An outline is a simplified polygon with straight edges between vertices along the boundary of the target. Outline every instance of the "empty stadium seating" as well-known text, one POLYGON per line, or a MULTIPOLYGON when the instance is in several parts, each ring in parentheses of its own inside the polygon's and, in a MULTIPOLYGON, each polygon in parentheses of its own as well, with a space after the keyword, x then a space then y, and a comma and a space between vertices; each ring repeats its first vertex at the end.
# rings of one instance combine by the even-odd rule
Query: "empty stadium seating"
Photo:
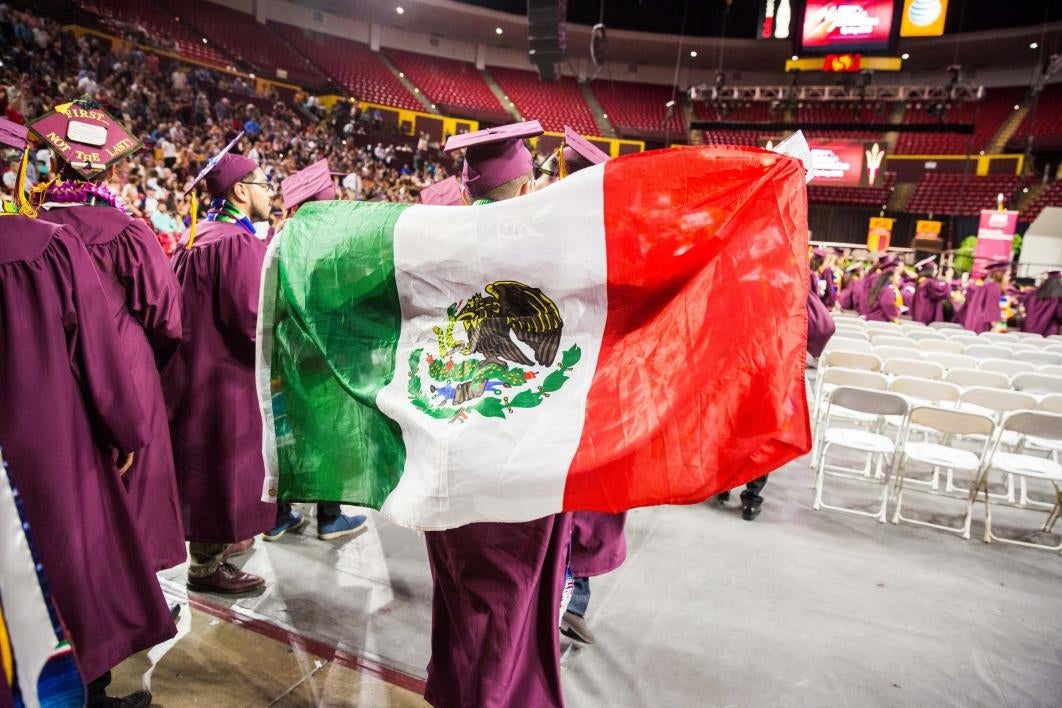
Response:
POLYGON ((539 120, 547 131, 562 132, 565 123, 584 135, 596 135, 600 134, 592 112, 586 102, 576 79, 562 76, 558 82, 548 83, 541 82, 536 72, 489 66, 488 71, 522 115, 526 118, 539 120))
POLYGON ((422 106, 368 45, 330 35, 310 31, 286 25, 275 25, 276 29, 295 47, 328 74, 355 98, 373 103, 411 110, 424 110, 422 106))
POLYGON ((222 46, 231 55, 252 67, 265 77, 287 80, 308 87, 321 86, 324 78, 314 66, 294 52, 286 42, 247 14, 204 0, 180 0, 179 5, 186 14, 190 15, 192 23, 202 31, 214 44, 222 46), (278 74, 278 69, 285 73, 278 74))
POLYGON ((1021 211, 1020 218, 1021 221, 1033 221, 1038 216, 1044 207, 1051 206, 1062 207, 1062 181, 1057 181, 1050 184, 1045 191, 1038 195, 1034 201, 1021 211))
POLYGON ((988 89, 984 98, 978 102, 955 103, 947 110, 942 121, 939 116, 931 114, 935 103, 916 103, 907 108, 904 115, 904 124, 963 123, 973 123, 976 131, 971 142, 970 135, 951 133, 901 133, 895 150, 896 154, 968 154, 976 154, 985 149, 1005 121, 1014 111, 1014 105, 1021 103, 1026 89, 1019 87, 988 89))
POLYGON ((140 27, 148 37, 155 39, 154 44, 162 48, 170 48, 191 60, 220 67, 232 66, 232 60, 208 41, 204 43, 204 35, 191 25, 187 13, 176 14, 154 0, 80 0, 79 5, 85 10, 100 17, 106 25, 114 21, 140 27))
POLYGON ((895 172, 884 172, 882 184, 876 187, 844 187, 809 185, 808 190, 808 196, 809 202, 818 203, 857 206, 864 206, 878 208, 887 203, 895 181, 895 172))
POLYGON ((667 86, 603 80, 599 80, 592 83, 593 92, 607 115, 608 120, 621 135, 641 135, 659 138, 669 135, 674 140, 685 140, 685 122, 682 115, 681 105, 677 105, 669 112, 665 104, 672 99, 672 89, 667 86))
MULTIPOLYGON (((735 102, 727 103, 725 109, 708 102, 695 101, 693 105, 695 118, 703 120, 766 122, 776 118, 770 112, 769 103, 764 101, 752 102, 735 102)), ((761 133, 756 130, 731 130, 711 129, 703 131, 704 142, 708 144, 758 146, 761 139, 778 138, 780 133, 761 133)))
POLYGON ((1019 126, 1008 145, 1016 149, 1023 150, 1028 136, 1033 136, 1036 143, 1050 144, 1056 147, 1062 143, 1062 84, 1052 84, 1045 87, 1038 99, 1034 110, 1031 110, 1019 126))
MULTIPOLYGON (((838 102, 826 102, 822 103, 806 103, 797 108, 796 121, 805 123, 886 123, 893 107, 883 104, 880 110, 873 105, 856 105, 838 102)), ((884 134, 882 131, 853 130, 806 130, 805 134, 810 138, 821 137, 842 137, 847 139, 868 140, 881 140, 884 134)))
POLYGON ((420 90, 444 113, 506 121, 509 115, 473 64, 454 60, 387 48, 382 51, 406 76, 420 90))
POLYGON ((981 209, 995 208, 997 194, 1003 193, 1009 203, 1019 184, 1019 177, 1012 175, 965 176, 966 181, 965 188, 963 184, 964 175, 957 173, 930 173, 925 174, 919 182, 907 207, 907 211, 913 213, 951 214, 969 216, 977 216, 981 209))

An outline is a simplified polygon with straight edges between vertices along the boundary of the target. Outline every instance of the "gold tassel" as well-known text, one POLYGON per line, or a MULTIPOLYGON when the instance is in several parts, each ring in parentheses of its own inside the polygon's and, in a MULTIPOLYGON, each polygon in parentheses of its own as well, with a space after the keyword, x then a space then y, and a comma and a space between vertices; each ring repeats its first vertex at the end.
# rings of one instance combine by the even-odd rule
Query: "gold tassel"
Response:
POLYGON ((564 144, 562 143, 560 147, 557 148, 558 152, 559 172, 559 178, 562 179, 566 178, 569 174, 567 165, 564 156, 564 144))
POLYGON ((25 191, 25 181, 28 164, 29 151, 27 147, 23 152, 17 176, 14 192, 15 202, 18 208, 19 213, 30 218, 35 218, 38 213, 38 209, 34 207, 30 199, 25 191))
POLYGON ((196 193, 193 188, 191 195, 191 202, 190 206, 191 212, 191 217, 188 241, 186 245, 186 250, 190 250, 192 248, 196 235, 198 204, 196 193))

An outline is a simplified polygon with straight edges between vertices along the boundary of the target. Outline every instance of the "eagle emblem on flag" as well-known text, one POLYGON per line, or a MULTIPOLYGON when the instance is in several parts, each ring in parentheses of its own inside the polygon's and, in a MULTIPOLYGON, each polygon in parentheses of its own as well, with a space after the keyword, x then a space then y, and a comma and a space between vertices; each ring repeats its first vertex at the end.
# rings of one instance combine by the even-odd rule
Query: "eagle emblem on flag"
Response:
POLYGON ((560 311, 555 302, 540 289, 515 281, 505 280, 490 283, 467 300, 453 303, 448 307, 446 325, 431 328, 438 344, 434 352, 419 347, 410 354, 409 395, 414 406, 430 416, 464 422, 472 411, 488 417, 504 418, 518 408, 531 408, 539 405, 569 379, 568 374, 581 358, 581 351, 577 344, 559 353, 564 323, 560 311), (464 328, 465 341, 454 338, 458 324, 464 328))

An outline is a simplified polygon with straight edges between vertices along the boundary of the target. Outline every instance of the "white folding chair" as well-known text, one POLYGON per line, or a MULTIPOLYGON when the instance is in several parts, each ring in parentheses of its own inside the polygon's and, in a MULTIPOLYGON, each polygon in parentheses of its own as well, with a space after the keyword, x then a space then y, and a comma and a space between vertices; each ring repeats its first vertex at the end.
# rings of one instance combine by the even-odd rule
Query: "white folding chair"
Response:
POLYGON ((1011 334, 1022 341, 1030 341, 1034 343, 1040 343, 1044 341, 1043 335, 1033 332, 1012 331, 1011 334))
POLYGON ((899 325, 895 323, 870 320, 865 321, 865 327, 869 330, 890 333, 888 332, 898 333, 901 331, 899 325))
POLYGON ((861 339, 865 341, 869 341, 869 336, 865 331, 859 328, 839 325, 836 325, 835 329, 834 336, 843 336, 851 338, 861 339))
POLYGON ((855 352, 839 351, 826 351, 820 361, 820 369, 836 366, 851 369, 861 369, 871 371, 880 371, 882 362, 878 357, 872 354, 855 352))
POLYGON ((952 322, 935 321, 929 324, 928 326, 935 329, 956 330, 961 330, 964 328, 960 324, 952 322))
POLYGON ((926 359, 942 366, 947 370, 958 368, 976 368, 977 360, 972 357, 962 354, 932 353, 927 355, 926 359))
POLYGON ((1007 347, 985 345, 985 344, 974 343, 966 347, 964 352, 966 355, 981 359, 993 358, 996 359, 1009 359, 1011 356, 1011 352, 1007 347))
POLYGON ((932 362, 910 358, 891 358, 884 361, 882 369, 884 373, 894 376, 910 376, 934 380, 940 380, 944 378, 944 368, 932 362))
POLYGON ((977 335, 967 330, 961 329, 957 329, 955 330, 945 330, 944 333, 947 339, 956 341, 960 341, 966 344, 977 344, 977 335))
MULTIPOLYGON (((1062 394, 1049 394, 1042 397, 1035 408, 1042 411, 1062 414, 1062 394)), ((1027 406, 1029 409, 1033 406, 1027 406)))
POLYGON ((1045 339, 1050 342, 1054 343, 1058 342, 1062 342, 1062 334, 1056 334, 1052 335, 1048 335, 1045 339))
POLYGON ((1010 379, 1007 375, 1000 373, 978 369, 949 369, 943 380, 965 387, 976 386, 1004 389, 1010 389, 1010 379))
MULTIPOLYGON (((1010 412, 1033 409, 1037 406, 1037 398, 1030 394, 1006 389, 983 386, 965 388, 958 404, 959 410, 990 416, 998 425, 1010 412)), ((994 497, 1011 503, 1015 503, 1016 493, 1013 478, 1008 478, 1005 492, 990 492, 994 497)), ((1011 432, 1001 431, 1001 445, 1010 448, 1016 447, 1021 441, 1019 436, 1011 432)), ((947 487, 951 487, 950 479, 947 487)))
POLYGON ((1000 332, 985 332, 978 335, 980 340, 984 343, 1008 345, 1018 342, 1018 338, 1012 334, 1000 332))
POLYGON ((942 340, 924 339, 917 342, 917 347, 920 351, 927 352, 936 352, 954 354, 963 354, 966 348, 963 343, 946 339, 942 340))
POLYGON ((942 439, 938 442, 905 440, 900 452, 900 462, 895 482, 893 523, 905 522, 957 533, 969 539, 973 503, 981 470, 992 441, 996 424, 990 417, 974 413, 928 406, 917 406, 910 410, 909 423, 933 431, 942 439), (956 472, 970 475, 970 486, 962 492, 966 504, 966 511, 959 526, 951 526, 903 516, 902 506, 905 489, 921 491, 939 496, 948 495, 954 488, 939 492, 935 483, 941 469, 946 470, 950 482, 956 472), (930 465, 933 478, 928 481, 909 477, 909 466, 911 462, 930 465), (955 447, 956 440, 965 436, 975 436, 980 438, 977 452, 955 447))
POLYGON ((898 336, 894 334, 885 334, 874 332, 870 332, 871 343, 875 346, 891 346, 905 348, 913 348, 915 345, 914 341, 902 336, 898 336))
POLYGON ((847 428, 830 427, 831 412, 837 407, 871 416, 898 416, 906 420, 909 407, 905 399, 897 394, 843 386, 839 386, 831 391, 825 406, 825 414, 823 418, 822 449, 817 462, 813 510, 827 509, 877 518, 879 522, 884 523, 891 479, 898 461, 897 453, 906 431, 906 424, 902 423, 897 429, 895 439, 877 432, 847 428), (822 500, 826 474, 870 482, 881 486, 880 502, 876 511, 869 511, 827 503, 822 500), (861 453, 866 456, 868 467, 873 467, 875 473, 860 475, 849 472, 827 471, 826 459, 831 448, 840 448, 861 453))
POLYGON ((1016 361, 1027 362, 1032 363, 1038 366, 1045 366, 1062 365, 1062 354, 1056 354, 1044 351, 1018 351, 1013 353, 1012 358, 1016 361))
POLYGON ((949 338, 943 333, 937 330, 925 328, 919 330, 904 330, 904 334, 907 338, 917 342, 924 340, 947 341, 949 338))
POLYGON ((873 354, 873 349, 869 341, 865 339, 857 339, 846 336, 833 335, 828 342, 824 351, 843 351, 860 353, 873 354))
MULTIPOLYGON (((977 491, 985 491, 990 473, 997 470, 1007 477, 1017 477, 1024 480, 1036 480, 1050 483, 1054 490, 1055 500, 1041 529, 1044 532, 1051 532, 1062 512, 1062 468, 1058 461, 1017 452, 1002 452, 998 443, 1001 436, 997 436, 996 443, 979 481, 977 491)), ((1003 430, 1012 431, 1024 437, 1046 440, 1062 445, 1062 415, 1040 411, 1019 411, 1009 415, 1002 424, 1003 430)), ((991 496, 985 493, 985 542, 995 541, 1056 551, 1062 550, 1062 539, 1054 545, 998 536, 992 529, 991 496)))
POLYGON ((1012 376, 1018 373, 1033 372, 1037 371, 1036 365, 1025 362, 1001 359, 982 359, 972 368, 1004 374, 1008 376, 1012 376))
POLYGON ((918 350, 911 347, 883 346, 873 346, 873 353, 883 360, 895 358, 914 359, 922 359, 924 355, 918 350))
POLYGON ((1021 373, 1013 376, 1010 381, 1010 386, 1016 390, 1031 393, 1035 395, 1043 395, 1057 393, 1062 393, 1062 377, 1045 375, 1037 373, 1021 373))
POLYGON ((1040 350, 1049 353, 1058 354, 1062 354, 1062 346, 1056 345, 1045 344, 1040 347, 1040 350))
MULTIPOLYGON (((816 466, 821 448, 823 401, 837 386, 846 386, 872 390, 887 390, 889 379, 883 374, 871 371, 838 367, 831 367, 821 372, 816 382, 816 386, 812 425, 813 433, 812 468, 816 466)), ((835 418, 841 418, 848 423, 860 426, 869 426, 877 424, 879 420, 877 416, 868 416, 855 411, 850 411, 839 407, 834 410, 835 418)))
POLYGON ((1062 376, 1062 365, 1050 365, 1039 367, 1036 372, 1044 375, 1053 376, 1062 376))

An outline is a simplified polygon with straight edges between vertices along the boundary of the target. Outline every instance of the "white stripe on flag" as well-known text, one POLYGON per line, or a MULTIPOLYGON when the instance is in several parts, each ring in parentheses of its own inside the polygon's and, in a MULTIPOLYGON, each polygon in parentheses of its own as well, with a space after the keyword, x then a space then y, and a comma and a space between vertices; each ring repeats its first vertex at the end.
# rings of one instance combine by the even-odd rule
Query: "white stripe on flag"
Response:
MULTIPOLYGON (((561 511, 566 476, 583 430, 586 399, 597 362, 607 311, 605 238, 603 216, 603 165, 581 172, 542 191, 513 200, 477 207, 414 206, 405 211, 396 224, 394 249, 402 322, 394 380, 376 397, 379 408, 400 423, 407 454, 404 475, 380 511, 398 523, 423 529, 444 529, 480 520, 525 521, 561 511), (433 326, 446 327, 448 305, 468 299, 491 282, 510 279, 542 290, 559 308, 564 324, 559 354, 577 344, 583 353, 565 385, 535 408, 515 409, 504 419, 484 417, 474 412, 463 422, 432 418, 412 406, 408 394, 410 353, 419 347, 438 356, 439 348, 433 326)), ((466 336, 459 325, 453 335, 460 340, 466 336)), ((538 388, 540 378, 524 388, 538 388)))

